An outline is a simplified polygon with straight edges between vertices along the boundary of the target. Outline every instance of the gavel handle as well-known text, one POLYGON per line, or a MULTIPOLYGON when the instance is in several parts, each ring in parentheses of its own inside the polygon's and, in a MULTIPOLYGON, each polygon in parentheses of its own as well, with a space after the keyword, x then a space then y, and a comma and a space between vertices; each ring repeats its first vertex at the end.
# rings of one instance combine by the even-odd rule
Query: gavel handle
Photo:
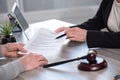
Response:
POLYGON ((43 66, 45 68, 51 67, 63 64, 74 61, 82 59, 85 59, 87 57, 85 56, 81 57, 78 57, 73 59, 62 61, 57 62, 48 64, 43 66))

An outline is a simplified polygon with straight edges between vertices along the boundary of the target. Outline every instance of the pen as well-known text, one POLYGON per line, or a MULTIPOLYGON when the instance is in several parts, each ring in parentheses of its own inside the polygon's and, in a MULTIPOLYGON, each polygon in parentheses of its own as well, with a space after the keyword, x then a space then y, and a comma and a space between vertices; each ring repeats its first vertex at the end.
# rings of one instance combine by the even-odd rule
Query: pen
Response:
POLYGON ((57 37, 55 38, 58 39, 66 35, 65 33, 61 35, 57 37))
MULTIPOLYGON (((58 39, 65 36, 66 34, 65 33, 61 35, 57 37, 55 38, 58 39)), ((76 27, 74 26, 70 26, 69 28, 76 27)))

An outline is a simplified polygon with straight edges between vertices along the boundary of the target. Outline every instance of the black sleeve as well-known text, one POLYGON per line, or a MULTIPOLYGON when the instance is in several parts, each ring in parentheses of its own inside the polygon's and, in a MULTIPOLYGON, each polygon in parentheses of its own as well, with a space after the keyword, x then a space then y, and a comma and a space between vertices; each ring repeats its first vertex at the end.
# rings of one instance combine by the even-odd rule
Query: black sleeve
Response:
POLYGON ((91 19, 90 19, 87 21, 79 25, 76 25, 76 27, 79 27, 83 29, 92 30, 100 30, 106 27, 105 26, 105 25, 103 21, 102 13, 102 9, 105 8, 104 6, 106 2, 104 1, 106 0, 103 0, 95 16, 91 19))
POLYGON ((103 13, 105 14, 106 7, 104 6, 107 6, 111 0, 103 0, 100 6, 100 9, 99 7, 97 14, 93 17, 95 18, 89 19, 89 20, 85 22, 80 25, 76 25, 81 28, 86 29, 88 30, 87 35, 87 39, 86 37, 87 44, 89 48, 99 47, 106 48, 120 48, 120 32, 101 32, 100 30, 106 27, 103 19, 104 17, 103 18, 103 13))
POLYGON ((87 21, 81 24, 76 26, 77 27, 84 29, 87 29, 88 30, 87 33, 86 41, 89 48, 101 47, 102 48, 120 48, 120 32, 105 32, 99 31, 107 26, 105 24, 104 22, 106 21, 104 21, 105 17, 107 14, 106 15, 106 10, 109 10, 105 7, 108 6, 106 7, 111 7, 110 5, 112 1, 113 0, 103 0, 95 16, 91 19, 90 19, 87 21))
POLYGON ((87 44, 89 48, 97 47, 110 48, 120 48, 120 32, 105 32, 95 31, 89 30, 87 33, 87 44))

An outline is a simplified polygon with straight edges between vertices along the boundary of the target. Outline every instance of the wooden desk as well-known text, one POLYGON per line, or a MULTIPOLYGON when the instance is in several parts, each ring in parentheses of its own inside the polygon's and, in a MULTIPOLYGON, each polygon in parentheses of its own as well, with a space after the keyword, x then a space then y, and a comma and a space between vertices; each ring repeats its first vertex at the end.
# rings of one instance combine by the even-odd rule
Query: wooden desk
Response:
MULTIPOLYGON (((103 54, 107 53, 107 54, 112 53, 112 51, 109 51, 109 53, 107 51, 106 49, 102 49, 98 50, 98 56, 102 57, 107 61, 108 65, 108 67, 104 69, 99 71, 89 72, 81 71, 77 69, 78 65, 81 62, 79 61, 72 62, 57 66, 49 68, 44 68, 40 67, 36 69, 26 72, 23 73, 18 76, 15 80, 112 80, 115 75, 120 74, 120 62, 109 57, 106 57, 102 55, 99 55, 99 53, 105 53, 103 54)), ((53 60, 54 62, 58 60, 58 61, 62 60, 69 59, 77 57, 82 54, 86 52, 87 50, 88 52, 88 49, 85 43, 70 42, 67 44, 63 45, 63 47, 61 51, 60 51, 58 56, 54 59, 53 60)), ((51 24, 55 22, 54 21, 59 23, 61 21, 52 20, 52 21, 49 26, 44 25, 44 27, 54 26, 51 24)), ((46 23, 44 22, 41 23, 42 25, 39 25, 39 27, 42 26, 43 28, 43 24, 44 23, 46 23)), ((64 25, 59 25, 60 27, 65 25, 63 24, 64 25)), ((69 24, 65 26, 71 25, 69 24)))

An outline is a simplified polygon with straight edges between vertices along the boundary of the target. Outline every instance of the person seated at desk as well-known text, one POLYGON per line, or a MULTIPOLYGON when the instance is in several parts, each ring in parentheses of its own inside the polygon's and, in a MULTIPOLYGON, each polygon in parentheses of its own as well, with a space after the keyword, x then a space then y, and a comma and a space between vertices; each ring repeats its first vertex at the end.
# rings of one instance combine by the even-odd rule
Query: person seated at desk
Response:
POLYGON ((98 10, 96 15, 91 19, 90 19, 87 21, 79 25, 73 26, 73 28, 70 28, 62 27, 56 30, 56 32, 66 31, 65 32, 66 34, 68 39, 70 39, 72 41, 87 42, 88 47, 91 48, 97 47, 108 48, 120 48, 120 0, 102 0, 101 4, 98 10), (104 29, 102 28, 107 28, 108 31, 101 31, 101 29, 104 29))
MULTIPOLYGON (((46 62, 48 62, 46 58, 41 55, 37 55, 37 54, 30 53, 30 54, 25 55, 22 57, 18 59, 11 62, 8 62, 7 64, 0 66, 0 80, 11 80, 18 76, 19 74, 25 71, 31 70, 36 68, 40 66, 42 66, 46 64, 48 63, 46 62)), ((19 57, 18 51, 25 52, 23 53, 27 52, 23 47, 24 45, 20 43, 7 43, 9 44, 1 45, 0 46, 0 52, 1 50, 0 56, 15 57, 19 57)))

